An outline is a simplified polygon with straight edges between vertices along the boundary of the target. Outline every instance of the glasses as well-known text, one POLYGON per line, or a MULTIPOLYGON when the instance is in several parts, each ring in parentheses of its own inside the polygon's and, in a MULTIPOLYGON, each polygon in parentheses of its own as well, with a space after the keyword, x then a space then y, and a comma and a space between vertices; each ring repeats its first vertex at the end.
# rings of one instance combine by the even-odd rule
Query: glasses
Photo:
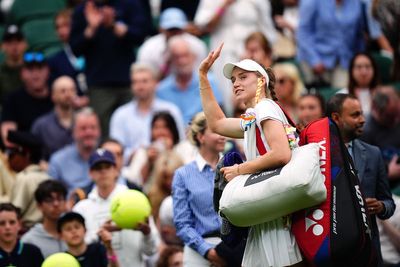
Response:
POLYGON ((24 54, 24 62, 27 63, 43 63, 45 61, 45 57, 44 57, 43 53, 37 52, 28 52, 24 54))

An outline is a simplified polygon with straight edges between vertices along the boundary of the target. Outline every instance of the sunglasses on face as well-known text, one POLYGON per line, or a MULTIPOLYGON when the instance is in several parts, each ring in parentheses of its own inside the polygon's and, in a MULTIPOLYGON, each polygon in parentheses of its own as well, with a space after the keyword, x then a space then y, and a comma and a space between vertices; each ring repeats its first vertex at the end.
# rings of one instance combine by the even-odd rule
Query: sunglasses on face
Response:
POLYGON ((38 52, 28 52, 24 54, 24 58, 23 58, 25 63, 43 63, 45 60, 45 58, 43 54, 38 52))

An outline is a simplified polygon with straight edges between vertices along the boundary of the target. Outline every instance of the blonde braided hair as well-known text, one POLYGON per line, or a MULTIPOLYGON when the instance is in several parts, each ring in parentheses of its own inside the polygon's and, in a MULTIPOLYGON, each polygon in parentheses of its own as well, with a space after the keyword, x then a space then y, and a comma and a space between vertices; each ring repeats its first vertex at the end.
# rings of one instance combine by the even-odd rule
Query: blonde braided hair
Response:
POLYGON ((260 95, 262 90, 262 80, 263 79, 259 78, 257 80, 257 88, 255 97, 255 101, 256 105, 258 103, 260 99, 260 95))

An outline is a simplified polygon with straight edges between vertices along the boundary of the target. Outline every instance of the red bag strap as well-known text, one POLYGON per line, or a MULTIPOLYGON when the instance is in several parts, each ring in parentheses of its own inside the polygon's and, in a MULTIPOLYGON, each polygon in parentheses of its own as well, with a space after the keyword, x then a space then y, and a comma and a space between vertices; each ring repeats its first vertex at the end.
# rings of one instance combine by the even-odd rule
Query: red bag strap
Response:
POLYGON ((280 102, 276 101, 275 102, 280 108, 283 112, 289 123, 289 124, 297 129, 296 126, 295 122, 293 121, 289 115, 282 107, 279 103, 280 102))
POLYGON ((263 155, 267 153, 267 151, 264 145, 261 137, 261 133, 257 125, 256 127, 256 146, 258 151, 260 155, 263 155))

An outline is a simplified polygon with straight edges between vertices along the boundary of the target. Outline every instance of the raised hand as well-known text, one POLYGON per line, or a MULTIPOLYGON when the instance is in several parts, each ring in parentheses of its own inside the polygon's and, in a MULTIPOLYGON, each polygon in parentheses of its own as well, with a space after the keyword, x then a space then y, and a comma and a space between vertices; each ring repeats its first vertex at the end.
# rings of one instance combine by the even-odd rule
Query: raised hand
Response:
POLYGON ((93 29, 97 29, 99 27, 103 20, 103 15, 99 8, 95 5, 93 1, 88 1, 85 6, 84 13, 89 27, 93 29))
POLYGON ((222 42, 221 45, 216 49, 211 51, 208 55, 201 63, 199 67, 199 73, 202 74, 207 74, 217 58, 219 57, 224 44, 222 42))

